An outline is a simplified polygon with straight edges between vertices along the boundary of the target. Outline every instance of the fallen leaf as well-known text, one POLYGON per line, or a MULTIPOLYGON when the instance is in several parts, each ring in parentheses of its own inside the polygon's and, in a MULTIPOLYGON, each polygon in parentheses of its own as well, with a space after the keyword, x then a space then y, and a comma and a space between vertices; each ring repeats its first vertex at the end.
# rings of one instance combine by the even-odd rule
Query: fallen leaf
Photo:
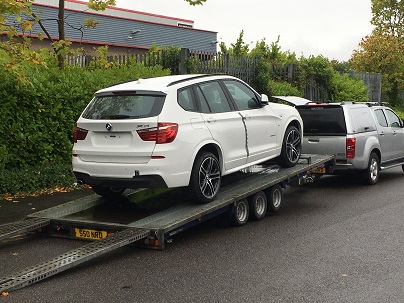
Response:
POLYGON ((9 296, 9 293, 7 292, 2 292, 1 295, 3 297, 9 296))
POLYGON ((16 200, 11 201, 14 203, 18 203, 20 201, 16 200))
POLYGON ((36 208, 34 207, 32 208, 30 209, 32 210, 36 210, 36 208))
POLYGON ((349 276, 347 275, 349 274, 343 274, 340 276, 345 277, 349 276))
POLYGON ((16 253, 12 253, 13 256, 17 256, 19 254, 15 252, 16 253))

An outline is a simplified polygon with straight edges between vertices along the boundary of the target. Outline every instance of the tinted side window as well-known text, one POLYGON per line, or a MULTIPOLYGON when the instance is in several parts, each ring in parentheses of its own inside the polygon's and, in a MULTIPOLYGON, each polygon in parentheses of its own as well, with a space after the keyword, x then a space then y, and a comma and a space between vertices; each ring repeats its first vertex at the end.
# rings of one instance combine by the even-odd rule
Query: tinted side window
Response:
POLYGON ((191 111, 195 111, 195 103, 193 99, 192 89, 190 87, 178 91, 178 102, 181 107, 186 110, 191 111))
POLYGON ((141 95, 132 94, 134 95, 125 95, 97 96, 92 100, 82 116, 83 118, 90 119, 132 119, 150 117, 159 115, 163 106, 165 98, 164 96, 141 95))
POLYGON ((390 122, 390 126, 392 127, 396 127, 396 128, 401 126, 401 123, 399 118, 393 111, 386 109, 386 113, 390 122))
MULTIPOLYGON (((208 105, 210 112, 214 113, 218 113, 231 111, 231 109, 227 99, 219 83, 215 81, 210 82, 202 83, 198 85, 200 91, 198 90, 199 95, 199 91, 203 100, 204 99, 208 105)), ((201 100, 201 103, 205 102, 201 100)))
POLYGON ((238 110, 246 110, 251 109, 260 108, 260 102, 258 98, 254 92, 249 88, 242 83, 237 81, 231 80, 224 80, 223 82, 230 93, 235 103, 238 110))
POLYGON ((297 108, 303 120, 304 130, 303 129, 304 134, 333 135, 345 135, 347 131, 346 130, 345 118, 344 113, 342 107, 338 106, 299 106, 297 108))
POLYGON ((202 114, 203 113, 210 113, 210 109, 206 99, 203 93, 202 92, 201 88, 197 86, 196 89, 196 91, 200 105, 202 114))
POLYGON ((378 109, 374 111, 379 124, 384 127, 387 127, 388 125, 387 120, 385 116, 385 115, 381 109, 378 109))
POLYGON ((351 118, 354 125, 354 130, 357 132, 361 132, 372 131, 376 130, 376 126, 375 123, 373 116, 372 118, 371 109, 368 107, 354 107, 350 109, 351 118))

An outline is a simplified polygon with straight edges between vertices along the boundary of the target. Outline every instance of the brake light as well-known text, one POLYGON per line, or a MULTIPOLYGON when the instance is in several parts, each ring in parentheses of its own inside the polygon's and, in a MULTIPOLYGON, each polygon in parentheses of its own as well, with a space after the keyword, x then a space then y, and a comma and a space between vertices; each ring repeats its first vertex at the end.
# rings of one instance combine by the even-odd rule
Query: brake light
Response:
POLYGON ((158 144, 170 143, 173 142, 177 134, 178 130, 178 124, 174 123, 158 123, 157 127, 150 128, 139 130, 137 132, 140 137, 143 141, 155 141, 157 145, 158 144))
POLYGON ((346 141, 346 156, 348 159, 352 159, 355 158, 356 138, 347 138, 346 141))
POLYGON ((77 141, 82 140, 84 140, 86 137, 88 132, 89 131, 78 127, 77 128, 77 124, 75 124, 74 129, 73 140, 74 138, 74 143, 77 143, 77 141))

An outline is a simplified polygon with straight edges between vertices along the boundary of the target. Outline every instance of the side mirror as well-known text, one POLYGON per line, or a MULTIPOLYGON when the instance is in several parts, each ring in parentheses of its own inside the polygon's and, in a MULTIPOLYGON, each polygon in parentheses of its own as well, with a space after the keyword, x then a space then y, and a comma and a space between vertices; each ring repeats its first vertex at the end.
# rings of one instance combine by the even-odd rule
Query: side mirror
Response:
POLYGON ((261 104, 263 105, 267 105, 269 102, 268 96, 265 94, 261 94, 261 104))

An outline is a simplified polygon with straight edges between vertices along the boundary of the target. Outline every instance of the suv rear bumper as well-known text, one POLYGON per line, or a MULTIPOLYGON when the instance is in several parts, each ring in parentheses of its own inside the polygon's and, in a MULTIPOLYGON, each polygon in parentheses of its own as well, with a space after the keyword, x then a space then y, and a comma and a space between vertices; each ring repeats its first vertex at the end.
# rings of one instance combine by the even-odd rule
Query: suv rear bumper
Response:
POLYGON ((335 165, 334 170, 350 170, 355 169, 353 164, 351 163, 338 163, 338 160, 335 165))
POLYGON ((97 177, 93 177, 88 174, 74 171, 74 174, 78 182, 85 184, 92 185, 96 185, 110 187, 135 188, 167 188, 167 185, 161 176, 157 175, 135 176, 132 178, 119 178, 97 177))

